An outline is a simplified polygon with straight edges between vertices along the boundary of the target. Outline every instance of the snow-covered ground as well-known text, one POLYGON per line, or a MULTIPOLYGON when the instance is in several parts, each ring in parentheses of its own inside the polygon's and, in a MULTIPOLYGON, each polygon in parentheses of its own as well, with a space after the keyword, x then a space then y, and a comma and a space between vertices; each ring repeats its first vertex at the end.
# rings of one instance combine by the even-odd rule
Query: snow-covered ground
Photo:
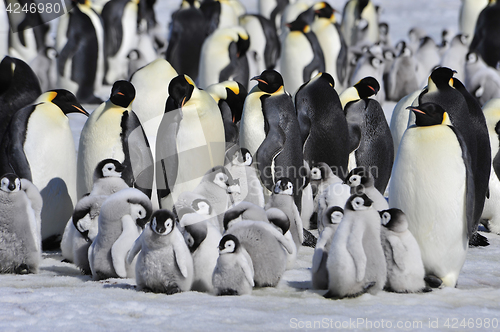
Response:
MULTIPOLYGON (((82 276, 74 264, 62 263, 60 252, 45 252, 38 275, 0 275, 0 331, 188 331, 220 330, 224 331, 271 330, 366 330, 370 329, 415 331, 434 330, 500 330, 500 236, 483 233, 490 241, 490 247, 470 249, 456 288, 447 288, 420 294, 398 294, 381 292, 375 296, 367 294, 355 299, 329 300, 322 297, 322 292, 311 290, 310 271, 313 249, 301 247, 295 267, 286 272, 276 288, 255 289, 251 295, 236 297, 220 297, 194 292, 187 292, 170 296, 136 291, 134 279, 112 279, 95 283, 89 276, 82 276)), ((390 24, 393 43, 404 38, 411 27, 420 26, 438 41, 443 28, 457 29, 459 0, 372 0, 382 7, 382 20, 390 24)), ((160 23, 166 26, 171 10, 177 7, 181 0, 156 0, 160 23)), ((85 120, 83 116, 69 115, 76 139, 85 120)), ((257 0, 242 0, 249 12, 256 12, 257 0)), ((345 0, 331 0, 331 4, 338 10, 342 11, 345 0)), ((384 107, 389 116, 394 103, 387 103, 384 107)))

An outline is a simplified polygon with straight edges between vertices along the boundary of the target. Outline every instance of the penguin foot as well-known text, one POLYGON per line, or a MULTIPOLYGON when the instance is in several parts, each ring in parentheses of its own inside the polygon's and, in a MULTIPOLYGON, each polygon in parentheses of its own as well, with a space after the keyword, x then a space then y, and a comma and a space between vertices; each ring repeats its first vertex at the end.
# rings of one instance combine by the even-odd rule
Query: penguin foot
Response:
POLYGON ((302 244, 302 246, 305 246, 314 248, 316 247, 317 239, 312 233, 305 229, 303 229, 304 240, 302 244))
POLYGON ((232 289, 222 289, 218 291, 217 295, 220 296, 228 296, 239 295, 237 290, 232 289))
POLYGON ((423 293, 425 293, 432 292, 432 288, 431 288, 427 286, 425 287, 420 291, 423 293))
POLYGON ((317 212, 314 212, 310 219, 309 230, 317 229, 317 225, 318 219, 317 212))
POLYGON ((23 274, 28 274, 30 273, 30 269, 29 269, 28 265, 27 265, 23 263, 14 270, 15 273, 18 274, 25 275, 23 274))
POLYGON ((181 291, 181 289, 176 285, 169 285, 165 287, 164 292, 165 294, 170 295, 171 295, 182 292, 181 291))
POLYGON ((363 288, 360 292, 354 294, 350 294, 345 297, 349 298, 355 298, 360 296, 366 293, 374 286, 375 286, 376 282, 368 282, 370 283, 366 283, 363 288))
POLYGON ((471 238, 469 240, 469 247, 480 247, 478 246, 484 247, 489 245, 489 243, 488 239, 484 236, 480 234, 476 231, 476 232, 472 234, 471 238))
POLYGON ((424 279, 429 287, 434 288, 438 288, 441 286, 442 282, 442 280, 436 276, 434 275, 426 275, 424 278, 424 279))

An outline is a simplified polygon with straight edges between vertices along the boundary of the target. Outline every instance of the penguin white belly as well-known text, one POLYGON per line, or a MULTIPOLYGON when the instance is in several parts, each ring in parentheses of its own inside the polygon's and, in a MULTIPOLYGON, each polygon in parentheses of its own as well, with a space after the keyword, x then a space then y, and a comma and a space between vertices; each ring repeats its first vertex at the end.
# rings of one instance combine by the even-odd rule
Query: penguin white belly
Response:
MULTIPOLYGON (((285 89, 293 95, 304 82, 303 73, 303 69, 313 60, 314 55, 309 42, 305 35, 300 32, 290 32, 287 37, 286 37, 282 46, 282 55, 280 60, 281 72, 284 82, 285 89)), ((318 73, 312 73, 312 76, 316 75, 318 73)))
POLYGON ((323 52, 325 60, 325 71, 330 74, 331 74, 334 80, 337 91, 341 91, 340 85, 342 82, 338 79, 337 66, 337 59, 341 49, 341 42, 340 37, 333 24, 329 20, 325 19, 318 19, 313 23, 312 28, 316 35, 323 52))
POLYGON ((405 108, 411 105, 418 104, 418 96, 421 92, 421 90, 418 90, 402 98, 395 106, 392 113, 390 125, 391 134, 393 139, 393 143, 396 157, 397 151, 402 137, 408 126, 408 123, 411 112, 405 108))
POLYGON ((497 203, 500 202, 500 182, 492 166, 491 169, 491 173, 489 183, 489 187, 490 197, 486 199, 484 209, 480 219, 486 219, 486 223, 488 230, 497 234, 500 234, 500 205, 497 203))
POLYGON ((60 52, 66 44, 68 39, 67 38, 66 33, 68 29, 69 21, 69 16, 71 15, 63 15, 58 18, 58 22, 56 36, 56 43, 55 45, 57 52, 60 52))
POLYGON ((415 237, 420 247, 423 261, 427 274, 433 274, 442 279, 444 285, 454 287, 458 278, 459 273, 464 263, 468 247, 467 224, 465 209, 466 203, 466 170, 462 157, 462 151, 454 133, 448 126, 433 126, 424 128, 409 128, 403 136, 393 170, 390 189, 390 206, 400 208, 408 217, 410 231, 415 237))
POLYGON ((127 254, 134 244, 135 240, 139 237, 141 230, 136 224, 130 215, 126 215, 122 217, 122 232, 118 239, 114 243, 111 249, 111 255, 114 269, 116 273, 119 277, 124 278, 128 277, 133 278, 135 275, 135 261, 129 266, 127 266, 126 261, 127 254))
POLYGON ((5 9, 5 3, 3 2, 0 5, 0 55, 3 59, 4 56, 8 54, 8 41, 10 30, 9 22, 7 13, 5 9))
POLYGON ((219 17, 219 24, 218 29, 229 27, 237 26, 238 24, 238 19, 236 14, 234 10, 231 5, 221 2, 220 1, 221 7, 221 11, 219 17))
POLYGON ((266 137, 264 129, 264 117, 260 98, 264 93, 253 92, 248 95, 245 101, 243 112, 240 124, 239 142, 241 147, 248 149, 252 156, 253 156, 266 137))
POLYGON ((477 19, 481 11, 488 5, 489 1, 487 0, 462 0, 462 4, 459 15, 459 28, 461 33, 469 36, 469 43, 471 42, 474 35, 477 19))
POLYGON ((208 37, 203 44, 201 54, 200 60, 198 82, 197 86, 200 88, 206 88, 213 84, 219 83, 220 72, 230 63, 229 53, 227 48, 221 47, 221 42, 211 40, 218 36, 211 35, 214 37, 208 37))
POLYGON ((25 46, 21 43, 18 36, 11 36, 11 46, 9 50, 11 56, 16 57, 28 63, 30 63, 37 55, 37 49, 35 37, 34 33, 32 29, 28 29, 21 31, 17 32, 17 34, 23 34, 25 41, 25 46))
POLYGON ((41 226, 39 222, 36 217, 35 213, 32 207, 31 206, 31 202, 26 195, 23 195, 23 198, 24 202, 22 205, 26 207, 26 215, 28 220, 27 221, 38 253, 41 255, 41 226))
POLYGON ((266 69, 265 58, 264 58, 266 43, 266 37, 260 24, 259 20, 255 17, 251 16, 248 16, 243 19, 242 25, 249 34, 250 36, 250 47, 248 52, 255 52, 256 56, 254 57, 249 57, 249 60, 255 60, 256 64, 255 72, 251 72, 249 76, 252 77, 258 75, 266 69))

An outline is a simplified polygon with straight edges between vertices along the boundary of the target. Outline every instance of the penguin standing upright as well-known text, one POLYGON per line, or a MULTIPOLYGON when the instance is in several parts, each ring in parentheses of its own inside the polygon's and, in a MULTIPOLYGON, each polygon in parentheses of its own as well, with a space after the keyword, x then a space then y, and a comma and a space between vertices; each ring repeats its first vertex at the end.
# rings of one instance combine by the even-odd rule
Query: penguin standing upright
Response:
POLYGON ((101 17, 92 9, 89 0, 72 0, 76 2, 76 6, 69 13, 69 18, 61 21, 58 28, 57 38, 58 52, 57 64, 58 72, 58 85, 64 88, 74 92, 79 101, 83 103, 101 103, 101 99, 94 95, 102 86, 104 71, 104 35, 102 21, 101 17))
POLYGON ((410 109, 416 114, 416 125, 408 128, 402 138, 392 173, 389 195, 389 206, 403 210, 408 218, 410 230, 419 244, 428 282, 435 286, 442 284, 455 288, 459 273, 465 261, 468 245, 468 233, 472 233, 473 224, 474 186, 471 159, 467 145, 459 130, 450 125, 450 117, 440 105, 433 103, 424 103, 410 109))
MULTIPOLYGON (((386 81, 386 89, 387 93, 386 96, 388 100, 399 101, 407 95, 419 89, 420 89, 418 78, 416 74, 418 65, 417 59, 416 61, 411 50, 406 44, 406 42, 401 42, 401 49, 399 54, 393 63, 386 81)), ((402 111, 407 115, 407 110, 402 111)))
POLYGON ((477 21, 480 14, 483 9, 488 6, 489 0, 462 0, 460 9, 459 14, 459 29, 460 33, 466 35, 468 38, 468 44, 471 42, 474 35, 475 30, 477 21))
POLYGON ((304 12, 298 16, 296 20, 286 25, 290 28, 290 31, 282 41, 280 64, 281 73, 286 87, 291 93, 295 93, 303 83, 308 81, 317 74, 325 71, 325 60, 324 55, 317 37, 311 28, 307 19, 308 12, 304 12))
POLYGON ((42 220, 42 241, 44 241, 44 248, 58 247, 66 224, 73 212, 73 208, 77 201, 76 182, 76 158, 75 145, 67 114, 75 112, 89 115, 78 102, 73 94, 66 90, 51 90, 40 96, 33 105, 27 106, 14 114, 2 140, 0 151, 0 173, 14 173, 21 177, 30 180, 38 188, 43 199, 42 220))
POLYGON ((473 38, 468 50, 478 52, 488 65, 495 68, 500 60, 500 44, 497 37, 500 30, 500 23, 497 18, 500 16, 500 2, 496 1, 490 1, 490 4, 484 8, 478 16, 473 38))
POLYGON ((165 113, 157 135, 156 154, 156 181, 161 208, 171 208, 181 192, 192 191, 198 184, 207 171, 213 167, 224 164, 225 142, 225 136, 223 123, 220 111, 214 99, 206 92, 197 88, 194 82, 186 75, 180 75, 170 81, 169 90, 169 96, 167 100, 165 113))
POLYGON ((238 0, 204 0, 201 4, 200 9, 203 13, 207 22, 206 29, 208 35, 212 34, 216 30, 238 25, 238 17, 245 13, 240 13, 241 8, 237 5, 233 5, 233 3, 238 3, 238 0))
POLYGON ((376 43, 379 39, 379 33, 378 14, 374 5, 371 0, 349 0, 345 5, 343 12, 342 22, 341 26, 344 37, 348 46, 365 43, 370 44, 376 43), (360 35, 364 35, 364 38, 360 39, 360 35))
POLYGON ((259 0, 258 2, 260 15, 269 19, 275 26, 275 28, 279 28, 281 21, 281 17, 285 9, 291 1, 287 0, 259 0))
POLYGON ((295 96, 295 102, 302 140, 304 158, 310 165, 314 165, 320 162, 324 162, 333 170, 335 175, 342 176, 347 170, 349 152, 348 139, 348 128, 346 118, 341 105, 340 100, 335 89, 335 82, 331 75, 327 73, 321 73, 300 87, 295 96))

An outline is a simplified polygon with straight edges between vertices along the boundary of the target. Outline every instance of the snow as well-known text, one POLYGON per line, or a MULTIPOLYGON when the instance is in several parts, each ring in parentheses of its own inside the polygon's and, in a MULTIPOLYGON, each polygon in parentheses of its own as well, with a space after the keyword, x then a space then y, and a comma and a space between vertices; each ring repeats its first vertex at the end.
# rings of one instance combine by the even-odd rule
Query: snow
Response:
MULTIPOLYGON (((313 248, 301 247, 293 269, 286 271, 276 288, 255 289, 251 295, 236 297, 216 297, 208 294, 188 292, 168 296, 163 294, 146 293, 136 290, 134 279, 111 279, 104 281, 92 281, 90 276, 83 276, 73 264, 62 262, 61 252, 44 252, 39 275, 0 275, 0 331, 47 331, 60 330, 83 331, 167 331, 190 330, 194 331, 217 330, 252 331, 256 330, 277 331, 300 329, 309 330, 367 330, 371 327, 383 330, 445 330, 454 326, 462 330, 491 329, 499 327, 500 311, 500 236, 482 232, 490 241, 490 247, 469 249, 466 261, 459 278, 457 288, 446 288, 419 294, 400 294, 381 292, 374 296, 367 294, 354 299, 332 300, 323 298, 324 291, 312 291, 310 272, 313 248), (474 324, 464 327, 459 325, 470 322, 474 324)), ((382 19, 390 24, 393 43, 405 37, 411 26, 422 26, 437 41, 444 27, 457 31, 459 0, 373 0, 383 8, 382 19)), ((174 0, 158 0, 157 9, 159 22, 166 28, 170 13, 181 2, 174 0)), ((83 116, 69 114, 74 135, 77 139, 85 120, 83 116)), ((255 12, 257 0, 241 0, 250 12, 255 12)), ((342 11, 345 0, 331 0, 331 4, 338 10, 342 11)), ((384 108, 389 119, 394 103, 385 103, 384 108)), ((89 111, 93 106, 84 105, 89 111)))

